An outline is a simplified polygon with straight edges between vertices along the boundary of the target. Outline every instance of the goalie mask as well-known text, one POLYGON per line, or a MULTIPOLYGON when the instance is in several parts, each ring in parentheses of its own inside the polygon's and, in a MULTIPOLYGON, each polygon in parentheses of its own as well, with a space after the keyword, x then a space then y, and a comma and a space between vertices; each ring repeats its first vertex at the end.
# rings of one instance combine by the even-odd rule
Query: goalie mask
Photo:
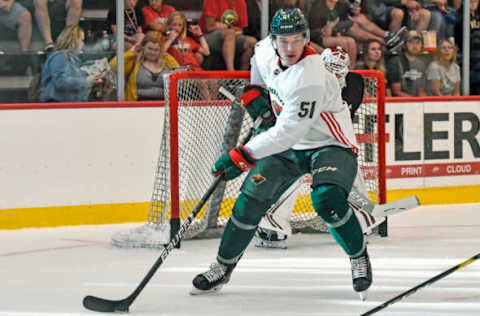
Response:
POLYGON ((338 47, 330 49, 331 48, 326 48, 321 55, 322 59, 327 70, 335 75, 339 82, 341 90, 346 86, 346 81, 345 79, 349 71, 348 67, 350 66, 350 59, 348 54, 342 47, 338 46, 338 47))

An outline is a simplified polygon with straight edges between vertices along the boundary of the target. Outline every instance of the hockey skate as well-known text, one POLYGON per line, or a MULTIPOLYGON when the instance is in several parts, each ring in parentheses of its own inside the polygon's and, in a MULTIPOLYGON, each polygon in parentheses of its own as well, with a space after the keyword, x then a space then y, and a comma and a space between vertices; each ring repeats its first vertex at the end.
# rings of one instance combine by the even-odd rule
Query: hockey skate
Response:
POLYGON ((362 301, 366 300, 367 296, 367 291, 370 286, 372 282, 372 275, 371 266, 368 254, 366 250, 365 250, 364 254, 358 257, 354 258, 350 258, 352 274, 353 289, 358 292, 362 301))
POLYGON ((190 292, 191 295, 198 295, 214 293, 220 291, 224 284, 228 283, 233 269, 222 264, 217 262, 211 264, 209 270, 196 276, 195 277, 192 282, 194 287, 190 292))
POLYGON ((255 246, 258 247, 268 248, 272 248, 287 249, 287 235, 279 233, 275 231, 264 228, 259 227, 255 234, 255 246))

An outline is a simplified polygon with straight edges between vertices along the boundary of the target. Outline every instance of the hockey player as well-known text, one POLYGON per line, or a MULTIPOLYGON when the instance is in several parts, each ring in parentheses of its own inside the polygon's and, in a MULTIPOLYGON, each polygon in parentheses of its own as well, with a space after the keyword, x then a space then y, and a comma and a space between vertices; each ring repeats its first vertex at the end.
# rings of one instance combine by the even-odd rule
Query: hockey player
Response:
MULTIPOLYGON (((287 248, 287 238, 292 232, 289 219, 297 198, 298 192, 301 187, 301 178, 286 191, 285 191, 278 201, 271 207, 261 221, 255 237, 255 244, 257 247, 274 248, 279 248, 283 249, 287 248)), ((364 85, 362 75, 353 72, 349 72, 350 60, 347 52, 340 47, 332 48, 328 48, 323 51, 321 55, 323 61, 326 69, 330 72, 335 75, 342 90, 342 98, 347 104, 349 108, 352 120, 363 99, 364 85)), ((374 216, 350 203, 350 206, 354 209, 360 223, 365 234, 370 235, 373 229, 382 223, 386 217, 376 219, 374 216)), ((368 196, 360 171, 358 171, 353 187, 365 196, 368 196)))
MULTIPOLYGON (((269 91, 276 120, 275 125, 253 138, 244 145, 239 145, 218 159, 212 170, 213 174, 223 176, 226 182, 249 170, 221 240, 216 262, 211 265, 209 270, 194 277, 191 295, 217 291, 229 281, 231 274, 257 230, 258 224, 268 209, 291 184, 308 172, 313 176, 311 199, 315 210, 327 225, 332 236, 350 258, 352 274, 353 288, 363 299, 372 282, 372 272, 365 239, 357 218, 348 204, 347 199, 357 172, 357 156, 358 151, 348 108, 341 98, 341 92, 337 79, 325 69, 321 58, 309 45, 309 30, 305 18, 298 9, 281 9, 275 13, 270 26, 271 35, 257 44, 252 62, 251 83, 266 87, 269 91), (266 48, 271 40, 275 51, 266 48)), ((255 112, 254 104, 246 104, 247 111, 255 112)))

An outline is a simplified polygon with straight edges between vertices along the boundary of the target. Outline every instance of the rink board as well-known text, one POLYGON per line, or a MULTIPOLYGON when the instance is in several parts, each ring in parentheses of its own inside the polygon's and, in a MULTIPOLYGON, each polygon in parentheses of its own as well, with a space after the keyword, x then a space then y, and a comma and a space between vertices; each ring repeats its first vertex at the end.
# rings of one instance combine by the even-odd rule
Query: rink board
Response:
MULTIPOLYGON (((70 103, 49 108, 49 104, 1 105, 0 126, 0 138, 2 145, 2 157, 0 164, 0 228, 11 229, 15 228, 145 221, 152 189, 163 124, 163 109, 160 103, 112 103, 95 104, 70 103)), ((423 204, 473 203, 480 202, 479 120, 480 116, 480 98, 466 97, 458 99, 419 99, 396 102, 403 99, 387 100, 386 110, 388 117, 386 128, 388 134, 386 147, 388 202, 415 194, 423 204)))

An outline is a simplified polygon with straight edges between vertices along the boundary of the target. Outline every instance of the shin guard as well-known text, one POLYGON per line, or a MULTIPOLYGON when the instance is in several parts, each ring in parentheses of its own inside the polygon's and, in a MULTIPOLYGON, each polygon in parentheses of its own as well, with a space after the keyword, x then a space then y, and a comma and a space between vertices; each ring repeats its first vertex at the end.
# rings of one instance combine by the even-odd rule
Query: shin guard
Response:
POLYGON ((318 214, 327 225, 332 236, 351 258, 363 253, 365 245, 362 229, 357 218, 348 204, 347 199, 347 194, 340 186, 325 184, 315 188, 311 194, 312 202, 315 209, 318 214))
POLYGON ((234 266, 238 261, 251 241, 258 227, 260 220, 267 210, 271 202, 265 201, 263 202, 252 198, 247 195, 242 193, 238 198, 233 209, 232 214, 225 228, 219 248, 217 259, 220 263, 230 266, 234 266))

